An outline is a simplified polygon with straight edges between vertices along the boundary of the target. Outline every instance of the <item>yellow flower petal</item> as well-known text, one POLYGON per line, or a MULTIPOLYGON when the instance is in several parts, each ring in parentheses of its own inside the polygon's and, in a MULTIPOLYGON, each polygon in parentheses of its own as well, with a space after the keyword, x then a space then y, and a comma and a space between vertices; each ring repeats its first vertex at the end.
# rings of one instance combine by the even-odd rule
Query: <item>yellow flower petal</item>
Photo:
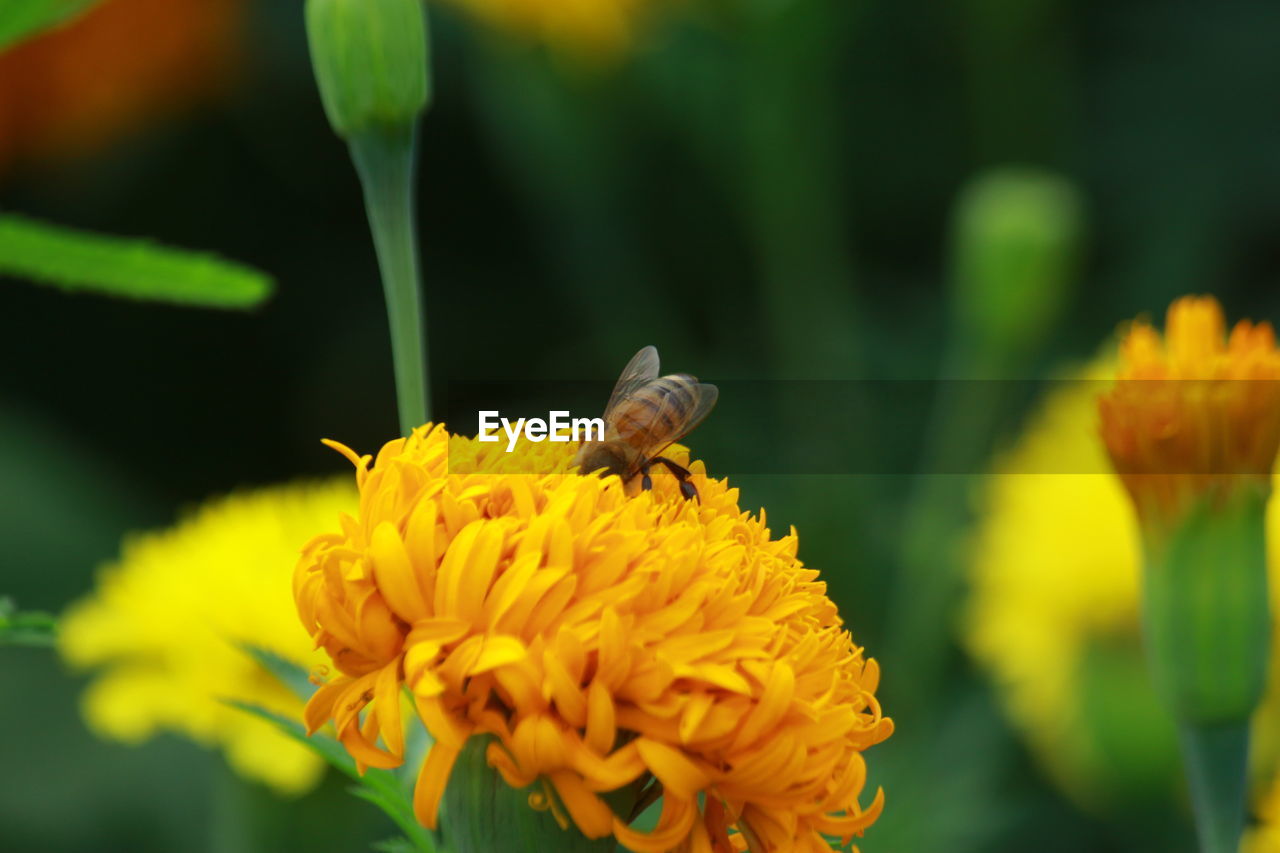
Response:
POLYGON ((613 813, 599 796, 587 789, 580 776, 570 772, 560 771, 551 773, 549 777, 552 784, 580 832, 589 839, 601 838, 611 834, 614 817, 613 813))
POLYGON ((656 741, 646 738, 641 738, 636 741, 636 747, 645 763, 662 783, 667 791, 678 797, 687 798, 693 797, 709 785, 710 777, 695 763, 678 750, 656 741))
POLYGON ((427 617, 429 610, 408 552, 403 541, 392 523, 384 521, 374 531, 370 547, 370 557, 373 563, 374 579, 387 602, 398 617, 410 623, 427 617))
POLYGON ((437 741, 431 748, 424 761, 415 785, 413 804, 415 815, 420 823, 432 830, 437 829, 437 820, 440 801, 459 753, 458 749, 437 741))

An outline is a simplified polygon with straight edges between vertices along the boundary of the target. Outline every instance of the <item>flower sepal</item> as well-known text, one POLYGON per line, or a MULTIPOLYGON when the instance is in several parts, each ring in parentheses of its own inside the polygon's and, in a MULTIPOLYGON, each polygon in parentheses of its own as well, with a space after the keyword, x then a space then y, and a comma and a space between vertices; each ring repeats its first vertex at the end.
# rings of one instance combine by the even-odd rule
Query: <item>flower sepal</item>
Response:
POLYGON ((313 67, 326 113, 335 132, 347 139, 370 132, 404 131, 413 128, 430 100, 429 51, 426 14, 422 0, 307 0, 306 20, 313 67))
POLYGON ((471 737, 458 756, 442 799, 440 831, 449 849, 458 853, 488 853, 499 850, 509 853, 540 853, 551 850, 567 853, 613 853, 618 847, 612 835, 596 839, 587 839, 572 820, 566 819, 564 805, 555 800, 552 785, 536 783, 524 789, 512 788, 488 762, 488 752, 495 740, 491 737, 471 737))
POLYGON ((1176 521, 1144 525, 1145 562, 1144 602, 1146 638, 1155 684, 1167 707, 1182 724, 1219 725, 1247 720, 1257 705, 1265 687, 1270 631, 1265 523, 1269 487, 1253 477, 1238 476, 1191 501, 1176 521))

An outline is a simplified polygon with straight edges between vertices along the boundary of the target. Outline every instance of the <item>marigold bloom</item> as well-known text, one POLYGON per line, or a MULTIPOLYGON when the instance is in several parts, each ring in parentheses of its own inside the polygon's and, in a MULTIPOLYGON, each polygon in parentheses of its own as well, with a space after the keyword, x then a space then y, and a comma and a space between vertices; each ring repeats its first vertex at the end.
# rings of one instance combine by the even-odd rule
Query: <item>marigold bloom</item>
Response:
POLYGON ((1260 800, 1255 808, 1255 813, 1260 823, 1245 839, 1241 846, 1241 853, 1280 853, 1280 779, 1275 786, 1265 795, 1260 800))
MULTIPOLYGON (((1095 812, 1124 809, 1140 798, 1172 798, 1179 764, 1174 726, 1159 704, 1143 663, 1140 612, 1141 542, 1128 493, 1111 469, 1097 426, 1097 394, 1110 386, 1116 372, 1113 357, 1105 357, 1058 385, 1031 417, 1020 439, 997 463, 982 496, 980 523, 973 540, 969 576, 971 592, 962 636, 970 654, 988 671, 1006 712, 1052 779, 1075 801, 1095 812)), ((1273 646, 1271 687, 1254 724, 1255 778, 1280 781, 1273 770, 1280 724, 1280 647, 1273 646)), ((1280 808, 1257 806, 1258 838, 1270 832, 1279 840, 1280 808)), ((1280 607, 1280 551, 1273 547, 1270 560, 1272 602, 1280 607)), ((1271 542, 1280 542, 1280 507, 1272 503, 1267 522, 1271 542)), ((1280 851, 1280 847, 1253 846, 1251 852, 1280 851)))
MULTIPOLYGON (((683 500, 673 477, 656 475, 653 490, 628 499, 619 480, 570 474, 573 445, 523 442, 513 452, 427 426, 385 445, 374 462, 336 444, 354 463, 361 494, 360 514, 307 544, 293 581, 300 617, 341 673, 319 689, 305 711, 312 732, 330 720, 353 756, 366 766, 396 767, 405 757, 400 685, 412 691, 418 716, 436 740, 419 773, 414 802, 420 821, 432 828, 453 766, 469 737, 492 735, 487 761, 514 787, 536 786, 531 798, 569 816, 586 838, 614 837, 632 851, 743 849, 751 836, 758 850, 829 850, 821 835, 857 836, 878 817, 884 800, 880 791, 865 809, 858 803, 867 772, 861 752, 893 731, 875 698, 879 667, 853 643, 816 572, 796 560, 796 534, 773 540, 763 520, 739 510, 736 490, 708 477, 699 461, 690 465, 701 503, 683 500), (664 810, 654 833, 635 831, 600 796, 652 779, 662 784, 664 810)), ((676 462, 687 462, 687 450, 674 448, 676 462)))
POLYGON ((16 158, 81 154, 109 142, 143 122, 224 88, 240 38, 244 0, 105 0, 75 20, 0 54, 0 168, 16 158))
POLYGON ((1178 518, 1190 500, 1250 479, 1268 482, 1280 443, 1280 354, 1271 325, 1241 321, 1227 334, 1221 307, 1212 297, 1183 297, 1169 307, 1164 338, 1146 322, 1136 322, 1122 341, 1116 387, 1099 401, 1103 439, 1115 466, 1146 525, 1159 525, 1178 518))
POLYGON ((294 616, 287 582, 301 541, 326 526, 337 513, 356 507, 357 497, 346 480, 320 484, 298 484, 241 493, 211 501, 173 528, 127 539, 120 560, 102 571, 96 591, 70 608, 59 624, 60 653, 72 666, 100 670, 82 699, 88 725, 107 737, 135 744, 164 729, 222 749, 235 770, 286 792, 306 791, 319 777, 323 764, 313 753, 266 722, 227 704, 227 699, 243 700, 299 719, 303 703, 240 648, 242 643, 263 648, 307 669, 323 663, 323 655, 314 651, 294 616))

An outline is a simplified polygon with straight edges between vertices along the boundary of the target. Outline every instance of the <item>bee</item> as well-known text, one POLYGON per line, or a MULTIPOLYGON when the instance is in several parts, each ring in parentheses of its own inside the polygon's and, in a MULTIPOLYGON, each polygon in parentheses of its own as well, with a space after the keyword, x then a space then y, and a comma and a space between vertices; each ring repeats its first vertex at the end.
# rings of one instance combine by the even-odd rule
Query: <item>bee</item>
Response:
POLYGON ((655 347, 647 346, 639 351, 622 371, 603 415, 606 429, 603 440, 585 441, 573 461, 582 474, 619 475, 630 490, 637 476, 642 490, 652 489, 651 466, 662 464, 678 479, 681 494, 687 499, 699 497, 688 469, 659 454, 670 445, 688 434, 704 420, 718 399, 718 387, 700 382, 690 374, 677 374, 659 377, 659 356, 655 347))

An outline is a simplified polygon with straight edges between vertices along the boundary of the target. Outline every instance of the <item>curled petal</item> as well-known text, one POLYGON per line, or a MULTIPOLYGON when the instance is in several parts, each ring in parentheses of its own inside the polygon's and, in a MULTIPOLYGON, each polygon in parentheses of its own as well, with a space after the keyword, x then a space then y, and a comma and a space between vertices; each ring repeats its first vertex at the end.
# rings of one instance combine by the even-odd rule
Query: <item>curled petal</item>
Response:
POLYGON ((550 780, 565 807, 568 811, 579 831, 589 839, 601 838, 611 834, 614 819, 614 814, 601 798, 586 787, 579 776, 571 772, 559 771, 550 774, 550 780))
POLYGON ((419 822, 430 829, 436 830, 439 804, 460 751, 437 741, 431 748, 423 764, 415 785, 413 802, 414 812, 419 822))
POLYGON ((399 678, 400 661, 398 660, 386 666, 379 672, 375 683, 373 704, 376 717, 384 741, 390 754, 398 758, 404 754, 404 734, 401 718, 400 676, 399 678))
POLYGON ((689 832, 697 816, 696 803, 667 793, 663 798, 663 806, 658 825, 652 833, 646 833, 634 830, 615 818, 614 825, 614 834, 619 843, 634 853, 666 853, 679 843, 689 832))
POLYGON ((641 738, 636 741, 637 749, 645 764, 663 784, 668 794, 683 798, 693 798, 710 784, 710 778, 701 767, 682 752, 663 743, 646 738, 641 738))
POLYGON ((383 769, 389 769, 397 767, 402 763, 402 759, 375 746, 371 741, 361 730, 354 718, 341 733, 339 739, 352 757, 361 765, 383 769))
POLYGON ((395 526, 388 521, 384 521, 374 530, 370 547, 370 557, 373 564, 374 578, 387 602, 398 617, 407 622, 412 622, 428 617, 429 610, 405 544, 395 526))

